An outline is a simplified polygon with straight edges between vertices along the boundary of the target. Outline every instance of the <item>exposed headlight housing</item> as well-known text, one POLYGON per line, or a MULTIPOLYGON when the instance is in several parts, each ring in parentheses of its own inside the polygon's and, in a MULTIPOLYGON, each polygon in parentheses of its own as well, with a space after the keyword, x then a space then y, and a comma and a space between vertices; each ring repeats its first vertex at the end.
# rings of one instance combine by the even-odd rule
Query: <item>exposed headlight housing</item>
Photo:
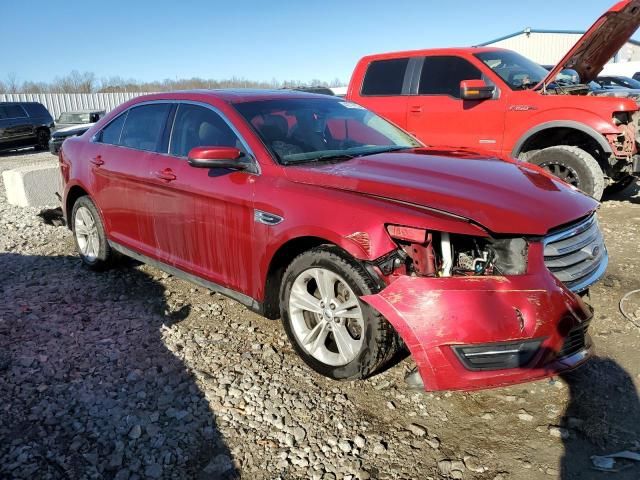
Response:
POLYGON ((406 261, 407 271, 420 276, 485 275, 520 275, 527 272, 528 241, 522 237, 502 238, 478 237, 440 232, 432 232, 421 228, 387 224, 387 232, 397 243, 406 261))

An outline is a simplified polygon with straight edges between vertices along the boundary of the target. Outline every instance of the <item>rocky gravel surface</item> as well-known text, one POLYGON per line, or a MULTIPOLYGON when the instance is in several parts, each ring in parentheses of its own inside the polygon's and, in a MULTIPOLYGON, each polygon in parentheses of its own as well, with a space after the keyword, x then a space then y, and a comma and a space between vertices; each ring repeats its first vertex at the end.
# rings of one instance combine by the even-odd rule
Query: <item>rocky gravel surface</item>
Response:
MULTIPOLYGON (((579 371, 564 378, 481 392, 417 392, 406 389, 402 379, 413 363, 408 357, 380 375, 363 382, 334 382, 317 375, 302 364, 291 348, 279 323, 261 318, 235 302, 150 267, 123 258, 115 269, 96 274, 80 266, 69 230, 43 221, 40 209, 8 206, 0 185, 0 478, 33 479, 105 478, 110 479, 178 478, 227 479, 527 479, 640 478, 640 464, 613 474, 593 471, 589 457, 623 449, 640 450, 640 405, 637 398, 640 379, 640 330, 619 314, 617 302, 625 292, 640 288, 640 196, 637 191, 603 202, 601 217, 612 259, 607 278, 592 290, 591 301, 597 311, 591 330, 600 355, 579 371)), ((0 170, 51 159, 49 153, 0 155, 0 170)))

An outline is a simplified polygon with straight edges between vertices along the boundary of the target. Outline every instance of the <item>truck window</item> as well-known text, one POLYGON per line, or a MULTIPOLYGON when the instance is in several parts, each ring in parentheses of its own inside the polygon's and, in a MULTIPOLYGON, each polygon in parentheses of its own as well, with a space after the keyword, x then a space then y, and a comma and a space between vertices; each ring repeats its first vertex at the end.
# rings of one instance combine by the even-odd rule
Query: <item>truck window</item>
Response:
POLYGON ((361 94, 370 96, 401 95, 405 72, 409 61, 408 57, 395 59, 373 61, 368 67, 364 79, 361 94))
POLYGON ((456 98, 460 98, 460 82, 464 80, 469 80, 482 79, 482 75, 479 69, 463 58, 452 56, 433 56, 429 57, 425 57, 421 73, 418 93, 421 95, 448 95, 456 98))

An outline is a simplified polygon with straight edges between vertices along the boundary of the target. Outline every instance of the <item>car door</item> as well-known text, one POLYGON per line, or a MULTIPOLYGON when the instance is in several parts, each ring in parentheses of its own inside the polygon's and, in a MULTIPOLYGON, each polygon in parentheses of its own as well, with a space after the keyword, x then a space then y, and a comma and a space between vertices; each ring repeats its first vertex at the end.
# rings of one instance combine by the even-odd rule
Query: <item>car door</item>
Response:
POLYGON ((4 142, 7 147, 14 146, 19 146, 27 142, 33 135, 33 127, 25 110, 21 105, 17 104, 8 103, 1 106, 3 123, 3 130, 4 142))
POLYGON ((149 197, 158 258, 168 264, 231 289, 246 292, 253 279, 252 274, 253 251, 251 245, 254 225, 253 198, 255 175, 244 171, 190 167, 187 158, 189 151, 196 146, 229 146, 236 147, 249 154, 248 148, 221 112, 210 106, 185 102, 177 106, 167 154, 152 154, 150 181, 152 191, 149 197))
POLYGON ((93 184, 91 188, 97 205, 103 216, 109 239, 145 255, 152 256, 155 251, 155 241, 150 214, 148 196, 150 192, 149 177, 151 155, 160 148, 171 104, 158 102, 134 106, 117 117, 96 135, 85 151, 92 173, 93 184))
POLYGON ((464 58, 456 56, 426 56, 418 73, 416 72, 417 85, 408 100, 407 130, 429 145, 475 148, 481 148, 496 152, 500 152, 503 140, 505 117, 505 109, 500 97, 500 92, 496 91, 493 99, 468 101, 460 99, 460 81, 482 79, 491 84, 490 80, 482 75, 480 69, 464 58))

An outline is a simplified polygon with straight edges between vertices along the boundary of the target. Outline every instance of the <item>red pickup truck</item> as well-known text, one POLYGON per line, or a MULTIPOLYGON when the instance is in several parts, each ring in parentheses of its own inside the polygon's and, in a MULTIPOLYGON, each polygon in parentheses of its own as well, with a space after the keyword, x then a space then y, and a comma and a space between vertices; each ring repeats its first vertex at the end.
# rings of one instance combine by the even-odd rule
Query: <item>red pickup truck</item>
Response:
POLYGON ((594 90, 589 84, 613 55, 622 48, 640 24, 640 0, 623 0, 605 12, 555 67, 550 71, 512 51, 494 48, 457 48, 410 51, 373 55, 362 58, 354 70, 346 98, 376 112, 408 131, 427 144, 486 150, 497 156, 512 156, 538 165, 597 199, 601 197, 606 186, 610 191, 621 190, 633 182, 640 169, 637 151, 638 105, 630 93, 625 96, 624 91, 594 90), (580 78, 579 83, 571 83, 560 72, 569 69, 580 78))

